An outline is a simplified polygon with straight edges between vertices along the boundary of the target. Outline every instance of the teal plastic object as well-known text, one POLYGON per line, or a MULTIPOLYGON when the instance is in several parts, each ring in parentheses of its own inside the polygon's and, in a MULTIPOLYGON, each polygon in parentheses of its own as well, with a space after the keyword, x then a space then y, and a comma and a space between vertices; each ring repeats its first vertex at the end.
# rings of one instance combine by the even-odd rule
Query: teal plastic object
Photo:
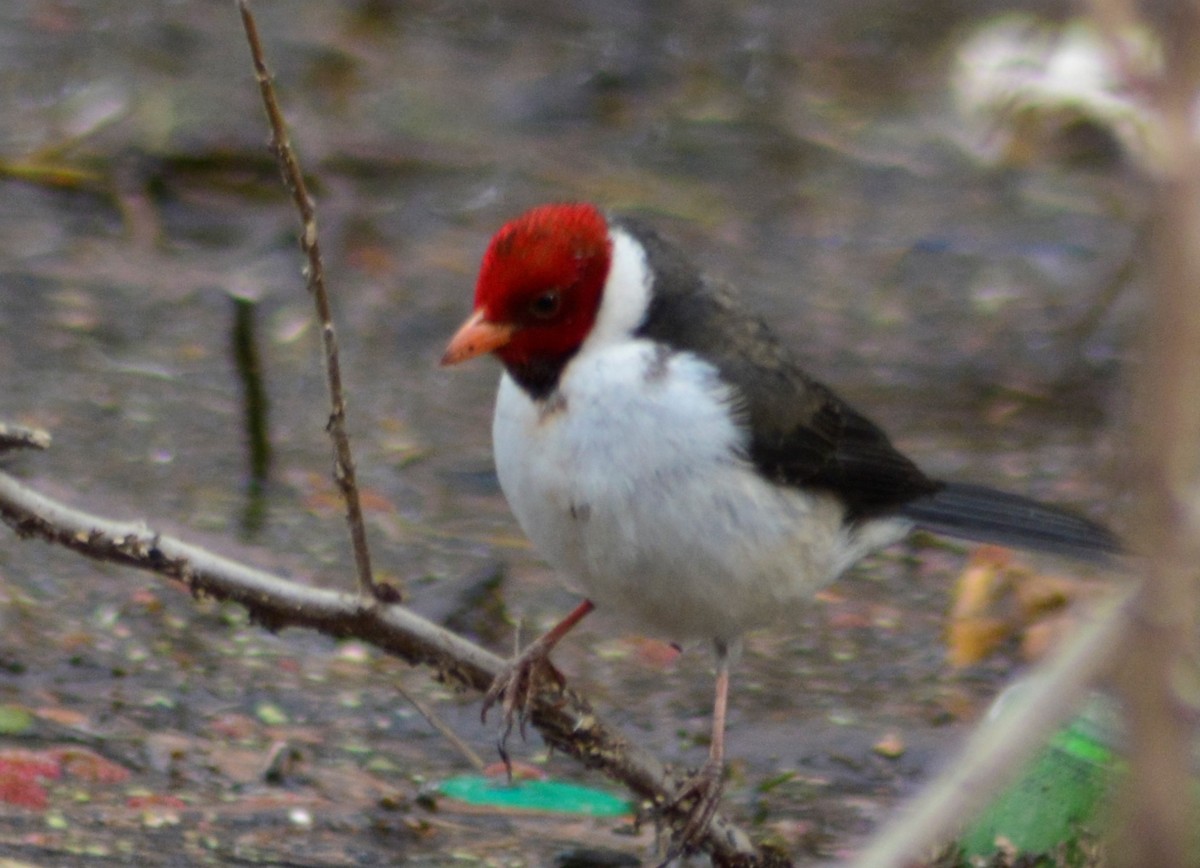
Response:
POLYGON ((508 810, 522 810, 577 815, 600 816, 623 816, 633 814, 636 808, 627 800, 605 791, 570 783, 547 780, 521 780, 510 783, 502 778, 469 775, 452 778, 441 782, 437 788, 442 795, 476 806, 484 806, 508 810))

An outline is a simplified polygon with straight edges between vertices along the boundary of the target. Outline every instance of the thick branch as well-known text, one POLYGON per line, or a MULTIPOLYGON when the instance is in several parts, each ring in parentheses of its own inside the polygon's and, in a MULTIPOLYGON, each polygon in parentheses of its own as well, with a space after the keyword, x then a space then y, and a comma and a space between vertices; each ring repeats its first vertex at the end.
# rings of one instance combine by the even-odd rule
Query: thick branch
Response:
MULTIPOLYGON (((0 517, 23 538, 35 537, 93 558, 153 572, 182 582, 195 595, 236 602, 246 607, 254 621, 273 631, 300 626, 340 638, 352 637, 370 643, 411 663, 434 668, 439 678, 481 691, 490 685, 505 663, 501 658, 401 606, 365 601, 362 596, 308 587, 250 567, 153 530, 141 522, 116 522, 78 511, 35 492, 0 471, 0 517)), ((597 717, 584 697, 570 690, 536 697, 531 721, 549 745, 620 782, 645 803, 665 805, 681 783, 658 760, 597 717)), ((714 819, 703 843, 718 865, 755 866, 786 865, 788 860, 770 851, 756 851, 746 833, 719 816, 714 819)), ((687 821, 684 810, 665 811, 663 821, 675 828, 687 821)))

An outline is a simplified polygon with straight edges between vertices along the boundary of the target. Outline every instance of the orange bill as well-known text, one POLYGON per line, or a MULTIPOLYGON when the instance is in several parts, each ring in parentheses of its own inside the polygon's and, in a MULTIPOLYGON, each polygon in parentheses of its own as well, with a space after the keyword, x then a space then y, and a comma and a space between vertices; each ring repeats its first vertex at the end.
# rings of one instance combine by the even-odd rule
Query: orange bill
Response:
POLYGON ((454 335, 448 345, 441 360, 443 366, 458 364, 504 346, 511 338, 514 330, 511 325, 494 323, 486 320, 483 311, 475 311, 454 335))

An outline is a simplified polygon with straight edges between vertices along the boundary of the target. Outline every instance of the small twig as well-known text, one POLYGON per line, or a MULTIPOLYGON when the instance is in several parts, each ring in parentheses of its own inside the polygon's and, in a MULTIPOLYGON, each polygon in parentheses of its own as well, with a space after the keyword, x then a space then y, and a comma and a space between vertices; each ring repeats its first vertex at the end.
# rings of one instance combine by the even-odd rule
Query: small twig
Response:
MULTIPOLYGON (((247 609, 253 621, 275 632, 290 627, 313 629, 336 638, 356 638, 416 665, 431 667, 441 679, 484 692, 508 662, 400 605, 363 607, 358 596, 305 586, 250 567, 165 534, 159 534, 140 522, 118 522, 74 509, 38 493, 0 471, 0 519, 23 538, 35 537, 92 558, 152 572, 183 583, 194 595, 239 603, 247 609)), ((540 694, 535 698, 530 721, 549 747, 609 776, 645 803, 661 807, 667 805, 684 780, 597 716, 586 699, 573 690, 540 694)), ((791 863, 768 848, 756 849, 746 833, 718 814, 701 844, 720 866, 783 866, 791 863)), ((683 827, 687 812, 677 807, 662 810, 661 821, 674 828, 683 827)))
POLYGON ((0 453, 20 449, 33 449, 44 450, 49 447, 51 440, 50 434, 44 430, 0 423, 0 453))
POLYGON ((286 126, 266 63, 257 25, 246 0, 239 0, 239 7, 264 105, 272 134, 271 148, 278 160, 285 184, 290 191, 302 224, 300 243, 308 261, 306 272, 309 290, 314 299, 321 328, 331 409, 327 427, 334 449, 334 478, 344 498, 360 592, 365 598, 387 602, 400 602, 401 594, 393 584, 379 585, 374 580, 363 515, 357 486, 355 467, 345 423, 346 411, 335 328, 325 284, 314 203, 308 192, 298 160, 291 146, 286 126))
POLYGON ((449 742, 469 764, 478 771, 483 771, 487 765, 483 759, 464 741, 429 707, 422 701, 399 685, 392 685, 409 704, 413 706, 430 725, 449 742))

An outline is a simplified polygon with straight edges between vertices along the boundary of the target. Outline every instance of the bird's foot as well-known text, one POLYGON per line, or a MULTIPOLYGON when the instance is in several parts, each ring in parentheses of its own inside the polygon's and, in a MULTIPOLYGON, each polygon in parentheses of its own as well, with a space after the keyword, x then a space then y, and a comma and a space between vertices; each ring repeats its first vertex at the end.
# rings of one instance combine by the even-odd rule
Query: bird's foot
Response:
POLYGON ((701 768, 684 783, 664 806, 664 810, 686 810, 686 819, 683 826, 673 836, 667 857, 667 861, 695 850, 696 845, 703 836, 719 805, 724 783, 724 770, 723 763, 710 757, 701 768))
POLYGON ((501 757, 507 767, 511 768, 505 744, 516 722, 522 738, 526 738, 525 725, 531 709, 533 699, 547 680, 560 690, 565 684, 565 678, 551 662, 548 655, 552 646, 540 639, 530 645, 509 663, 495 679, 485 695, 481 711, 481 721, 485 722, 490 709, 499 702, 502 713, 502 730, 498 745, 501 757))

